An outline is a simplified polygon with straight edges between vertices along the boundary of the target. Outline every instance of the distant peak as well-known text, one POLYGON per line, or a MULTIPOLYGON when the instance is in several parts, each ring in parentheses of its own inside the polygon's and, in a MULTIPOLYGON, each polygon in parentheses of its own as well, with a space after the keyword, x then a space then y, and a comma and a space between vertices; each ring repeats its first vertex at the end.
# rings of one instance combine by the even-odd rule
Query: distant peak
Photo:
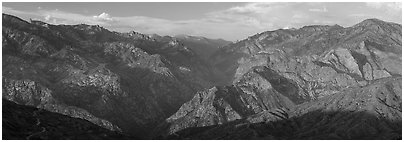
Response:
POLYGON ((367 19, 362 22, 385 22, 381 20, 376 18, 369 18, 371 19, 367 19))
POLYGON ((197 39, 201 39, 206 38, 201 36, 197 36, 182 34, 177 35, 173 36, 176 38, 190 38, 197 39))
POLYGON ((136 31, 130 31, 129 34, 132 35, 145 35, 141 33, 136 31))
POLYGON ((212 39, 205 38, 207 37, 199 36, 193 36, 182 34, 180 35, 178 35, 174 36, 174 38, 182 40, 190 40, 205 41, 205 42, 212 39))
POLYGON ((302 30, 309 31, 322 31, 327 30, 331 28, 335 27, 335 24, 334 26, 326 25, 308 25, 310 26, 305 26, 301 28, 302 30))
POLYGON ((372 19, 368 19, 364 20, 356 25, 357 26, 363 26, 376 25, 380 25, 381 23, 385 23, 387 22, 374 18, 370 18, 372 19))
POLYGON ((177 34, 179 35, 175 35, 174 37, 179 38, 188 38, 189 36, 190 35, 182 34, 177 34))

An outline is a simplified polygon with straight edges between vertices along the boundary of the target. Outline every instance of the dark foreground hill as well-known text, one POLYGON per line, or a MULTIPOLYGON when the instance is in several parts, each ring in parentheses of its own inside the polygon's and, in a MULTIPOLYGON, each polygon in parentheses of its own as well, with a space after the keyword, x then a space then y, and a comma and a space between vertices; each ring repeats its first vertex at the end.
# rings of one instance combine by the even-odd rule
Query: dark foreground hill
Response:
MULTIPOLYGON (((402 139, 402 113, 401 78, 386 78, 377 81, 373 84, 359 88, 352 88, 317 100, 304 103, 288 109, 284 108, 266 110, 262 112, 219 125, 215 125, 200 127, 190 127, 174 133, 165 139, 363 139, 402 139)), ((222 117, 226 118, 225 113, 222 113, 222 117)), ((225 103, 232 103, 228 99, 225 103)), ((233 105, 233 108, 242 107, 233 105)), ((185 121, 181 124, 187 124, 185 121)))
POLYGON ((120 133, 103 128, 83 119, 68 117, 70 116, 63 115, 32 107, 20 105, 3 99, 2 104, 3 109, 2 112, 3 116, 2 121, 3 140, 18 140, 25 139, 30 140, 45 139, 68 140, 74 139, 78 140, 101 139, 137 139, 134 137, 130 137, 120 133))

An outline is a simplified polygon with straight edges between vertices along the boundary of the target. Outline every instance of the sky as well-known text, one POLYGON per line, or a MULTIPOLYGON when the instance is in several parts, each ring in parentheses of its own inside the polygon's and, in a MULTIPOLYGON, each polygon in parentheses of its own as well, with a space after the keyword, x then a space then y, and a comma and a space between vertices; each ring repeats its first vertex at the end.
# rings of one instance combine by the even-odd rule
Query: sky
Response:
POLYGON ((390 22, 401 23, 402 19, 402 4, 395 2, 359 2, 361 3, 341 2, 334 3, 304 2, 300 3, 292 2, 260 2, 256 3, 214 2, 154 2, 150 3, 142 2, 80 2, 73 3, 52 2, 2 2, 2 12, 16 16, 26 20, 32 19, 39 20, 52 24, 82 24, 99 25, 113 31, 124 32, 137 31, 145 34, 174 35, 182 34, 198 36, 202 36, 215 39, 220 38, 232 41, 241 40, 258 33, 279 29, 290 28, 298 28, 308 25, 332 25, 337 24, 346 27, 351 26, 366 19, 375 18, 390 22))

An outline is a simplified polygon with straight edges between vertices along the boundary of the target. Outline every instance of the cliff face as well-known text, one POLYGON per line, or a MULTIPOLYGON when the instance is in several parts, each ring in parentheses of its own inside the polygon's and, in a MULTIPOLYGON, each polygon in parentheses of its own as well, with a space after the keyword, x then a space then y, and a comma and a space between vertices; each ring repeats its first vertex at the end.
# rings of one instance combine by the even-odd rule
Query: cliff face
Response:
MULTIPOLYGON (((375 19, 369 19, 350 27, 344 28, 337 25, 333 26, 306 26, 300 29, 280 30, 265 32, 252 36, 242 41, 224 47, 212 55, 212 62, 216 63, 217 68, 227 74, 228 87, 217 87, 197 93, 192 100, 185 104, 161 126, 167 129, 161 136, 170 135, 177 138, 182 138, 209 139, 232 139, 231 135, 238 139, 250 139, 251 134, 239 137, 234 135, 245 135, 236 127, 241 123, 252 124, 270 121, 288 121, 292 117, 317 120, 328 116, 328 112, 323 114, 323 107, 335 106, 324 100, 333 100, 337 96, 344 98, 341 103, 345 104, 330 112, 341 113, 349 112, 350 104, 367 95, 372 91, 378 91, 370 86, 381 86, 396 91, 384 93, 381 97, 396 98, 392 103, 401 105, 401 93, 401 89, 399 79, 401 79, 401 25, 386 22, 375 19), (387 84, 394 84, 399 85, 394 87, 386 87, 382 80, 389 80, 387 84), (231 131, 229 136, 219 131, 231 131), (224 96, 235 99, 216 99, 224 96), (231 88, 235 91, 228 91, 220 88, 231 88), (350 92, 357 96, 349 96, 350 92), (311 118, 310 113, 316 113, 311 118)), ((340 122, 347 122, 356 121, 368 115, 377 118, 383 117, 373 112, 360 113, 363 108, 353 110, 356 116, 341 120, 334 118, 340 122)), ((389 113, 395 118, 386 118, 386 121, 397 123, 401 121, 401 110, 383 109, 384 113, 389 113)), ((362 100, 369 107, 375 107, 388 106, 379 101, 362 100)), ((363 137, 358 135, 349 136, 344 134, 338 138, 345 139, 363 137)), ((289 137, 282 135, 282 137, 271 137, 275 139, 297 139, 305 137, 289 137)), ((301 125, 315 125, 307 120, 299 120, 301 125)), ((302 133, 305 131, 293 130, 297 133, 302 133)), ((402 129, 394 126, 394 131, 402 129)), ((333 124, 328 121, 325 127, 333 124)), ((382 126, 373 126, 378 128, 382 126)))
POLYGON ((86 120, 110 130, 120 131, 140 137, 145 136, 157 123, 162 121, 173 113, 184 103, 189 100, 195 92, 212 86, 212 67, 181 43, 172 37, 150 36, 135 32, 127 33, 118 33, 109 31, 99 26, 87 25, 53 25, 38 21, 27 22, 11 15, 3 14, 3 48, 2 65, 3 71, 3 98, 20 104, 32 106, 86 120))
POLYGON ((164 138, 173 139, 301 139, 396 139, 402 139, 401 133, 402 129, 401 123, 402 119, 402 97, 401 78, 383 78, 370 85, 352 88, 322 98, 317 100, 304 103, 294 106, 291 110, 277 109, 264 111, 246 118, 219 125, 214 125, 206 127, 195 127, 184 129, 164 138))

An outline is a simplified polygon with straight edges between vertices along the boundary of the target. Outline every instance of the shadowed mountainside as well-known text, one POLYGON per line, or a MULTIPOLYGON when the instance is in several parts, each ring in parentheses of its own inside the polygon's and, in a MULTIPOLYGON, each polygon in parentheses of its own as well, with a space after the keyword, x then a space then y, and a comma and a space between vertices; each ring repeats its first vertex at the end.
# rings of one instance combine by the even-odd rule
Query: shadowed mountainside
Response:
POLYGON ((202 127, 187 128, 174 133, 167 137, 159 137, 166 139, 363 139, 401 139, 402 127, 401 123, 402 119, 402 97, 401 78, 385 78, 377 81, 373 84, 360 88, 353 88, 345 90, 340 93, 334 94, 317 100, 304 103, 296 106, 290 109, 275 109, 266 111, 237 120, 222 124, 202 127))
POLYGON ((99 139, 137 139, 134 137, 130 137, 118 132, 108 130, 104 128, 98 126, 88 121, 82 119, 74 118, 64 115, 57 113, 50 112, 45 110, 27 106, 19 105, 13 102, 8 101, 3 99, 2 104, 3 109, 2 112, 3 116, 2 123, 3 139, 8 140, 22 140, 20 139, 35 140, 43 139, 45 140, 54 139, 65 140, 74 139, 78 140, 99 139))

